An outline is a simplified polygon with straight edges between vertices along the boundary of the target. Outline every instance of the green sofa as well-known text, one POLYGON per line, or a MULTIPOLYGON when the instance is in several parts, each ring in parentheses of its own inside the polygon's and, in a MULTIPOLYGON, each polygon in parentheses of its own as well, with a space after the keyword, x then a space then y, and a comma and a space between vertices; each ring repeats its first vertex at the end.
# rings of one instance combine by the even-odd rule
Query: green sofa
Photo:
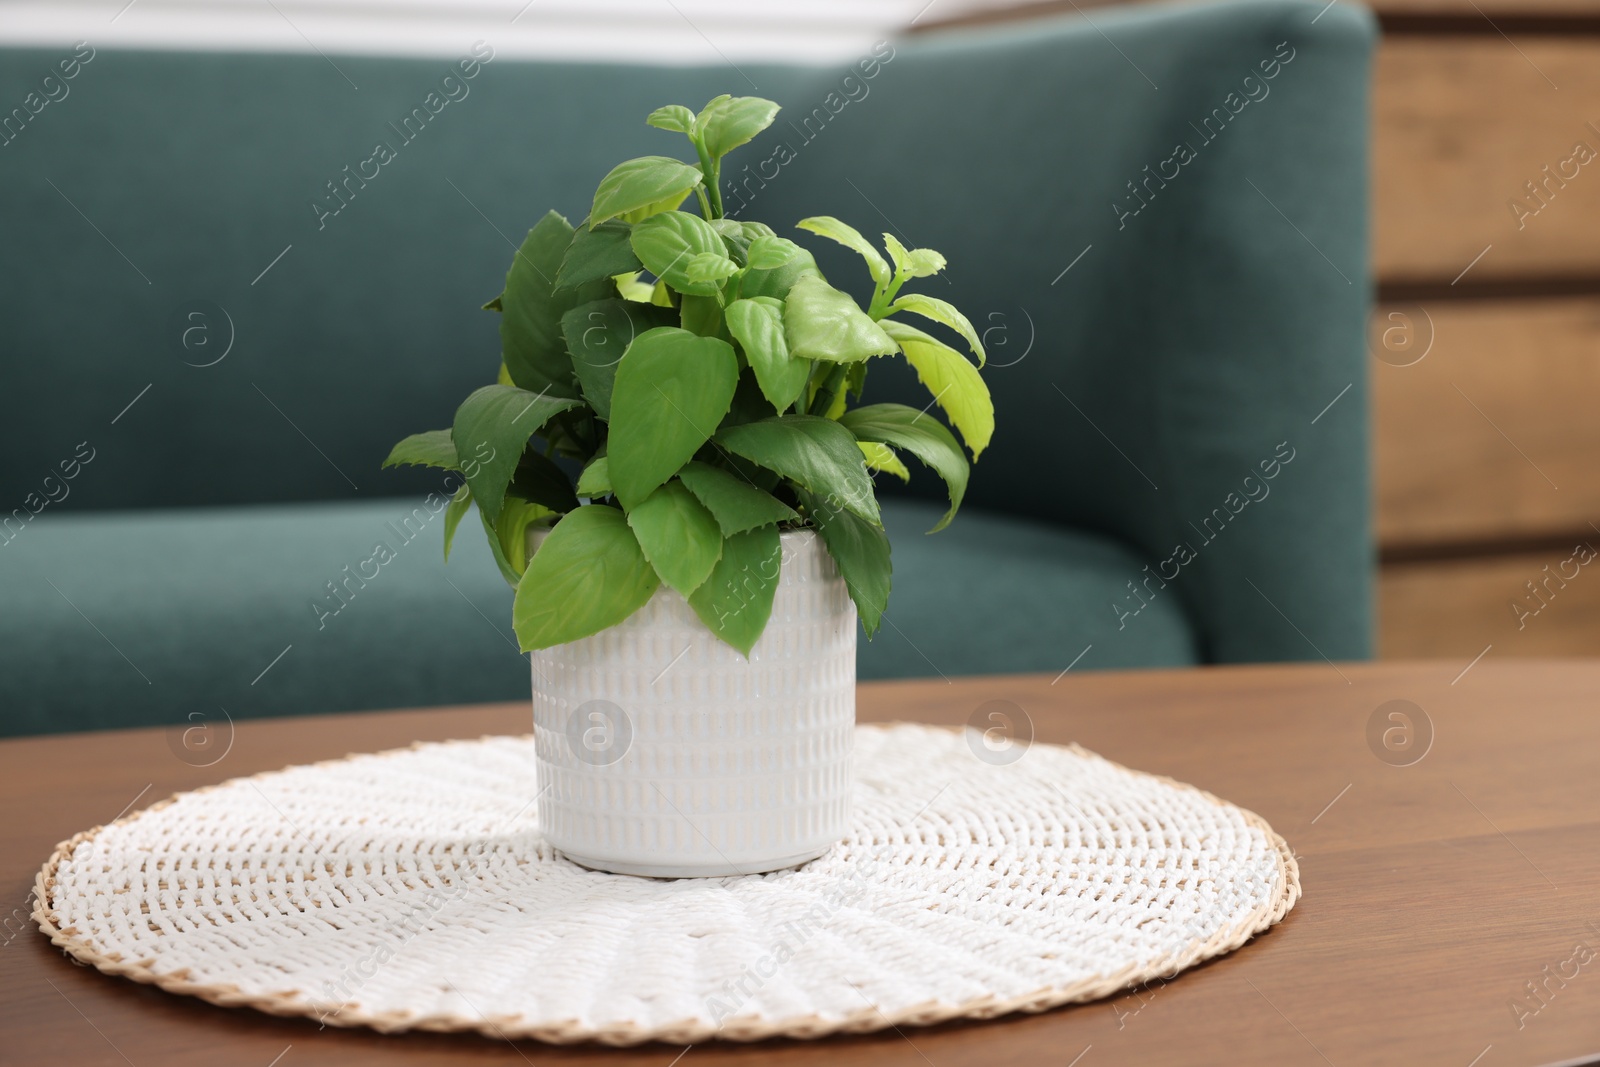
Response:
MULTIPOLYGON (((955 525, 932 537, 938 482, 919 478, 887 503, 896 578, 886 626, 859 654, 863 679, 1368 656, 1372 638, 1365 383, 1367 78, 1374 22, 1352 6, 1265 0, 1201 7, 1142 7, 894 42, 839 68, 567 65, 490 56, 490 45, 451 59, 10 48, 0 58, 0 102, 12 107, 0 146, 0 346, 0 689, 0 735, 520 698, 529 684, 509 629, 510 596, 473 527, 443 564, 436 472, 379 470, 391 442, 418 428, 447 425, 457 399, 495 374, 497 322, 478 306, 498 292, 515 241, 549 206, 577 220, 597 179, 617 160, 679 147, 642 117, 660 103, 699 105, 718 92, 759 93, 785 105, 776 127, 740 154, 729 203, 781 230, 817 212, 945 251, 951 267, 929 290, 965 308, 986 336, 999 428, 955 525), (395 556, 368 579, 351 579, 381 541, 395 556)), ((858 289, 864 273, 849 255, 799 233, 834 282, 858 289)), ((868 399, 915 397, 914 384, 884 361, 868 399)))

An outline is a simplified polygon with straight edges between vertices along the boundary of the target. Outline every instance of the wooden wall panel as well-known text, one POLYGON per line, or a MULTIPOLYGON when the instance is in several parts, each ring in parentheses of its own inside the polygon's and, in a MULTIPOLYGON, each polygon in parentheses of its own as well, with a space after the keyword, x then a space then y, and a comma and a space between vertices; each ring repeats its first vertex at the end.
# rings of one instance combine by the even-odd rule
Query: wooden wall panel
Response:
POLYGON ((1374 86, 1374 254, 1378 277, 1387 282, 1419 280, 1449 283, 1482 254, 1468 276, 1475 282, 1529 275, 1600 275, 1600 38, 1498 37, 1425 37, 1409 35, 1387 38, 1379 49, 1374 86), (1526 183, 1549 181, 1543 202, 1528 194, 1526 183), (1510 206, 1515 199, 1539 213, 1519 218, 1510 206), (1576 145, 1585 144, 1592 161, 1580 164, 1574 156, 1576 145))
POLYGON ((1492 643, 1492 656, 1600 656, 1600 558, 1584 564, 1582 558, 1600 548, 1600 535, 1590 534, 1580 555, 1578 543, 1541 552, 1495 558, 1386 565, 1380 583, 1379 648, 1383 658, 1457 658, 1464 666, 1492 643))
POLYGON ((1590 521, 1600 522, 1600 297, 1453 302, 1379 307, 1373 319, 1371 346, 1381 356, 1372 366, 1378 533, 1384 547, 1525 540, 1587 529, 1590 521))

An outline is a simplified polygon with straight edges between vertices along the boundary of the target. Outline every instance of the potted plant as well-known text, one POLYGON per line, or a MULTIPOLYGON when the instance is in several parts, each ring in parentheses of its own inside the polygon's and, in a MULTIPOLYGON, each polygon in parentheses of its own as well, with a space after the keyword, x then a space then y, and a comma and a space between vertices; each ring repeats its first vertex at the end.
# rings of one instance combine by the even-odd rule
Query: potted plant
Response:
POLYGON ((809 252, 760 223, 724 217, 718 182, 723 157, 770 126, 779 107, 766 99, 720 95, 697 114, 679 105, 653 111, 648 124, 688 136, 695 162, 656 155, 622 162, 600 181, 589 215, 576 228, 552 211, 531 230, 512 261, 502 294, 484 306, 500 314, 500 379, 470 393, 449 428, 413 435, 398 443, 384 465, 419 464, 460 471, 465 483, 447 506, 444 547, 474 504, 501 572, 514 589, 513 628, 532 665, 541 831, 553 846, 581 865, 656 876, 722 875, 780 869, 817 856, 848 832, 857 616, 869 637, 878 629, 890 592, 890 553, 874 492, 874 473, 910 479, 901 454, 912 455, 943 478, 951 505, 935 531, 953 518, 968 484, 969 463, 957 438, 928 410, 887 403, 859 406, 872 358, 904 356, 977 459, 993 433, 993 405, 979 373, 984 349, 970 322, 947 302, 902 288, 943 269, 943 256, 884 236, 888 259, 854 229, 829 216, 801 220, 799 229, 842 243, 864 258, 874 289, 867 308, 827 282, 809 252), (905 320, 910 315, 954 331, 970 357, 905 320))

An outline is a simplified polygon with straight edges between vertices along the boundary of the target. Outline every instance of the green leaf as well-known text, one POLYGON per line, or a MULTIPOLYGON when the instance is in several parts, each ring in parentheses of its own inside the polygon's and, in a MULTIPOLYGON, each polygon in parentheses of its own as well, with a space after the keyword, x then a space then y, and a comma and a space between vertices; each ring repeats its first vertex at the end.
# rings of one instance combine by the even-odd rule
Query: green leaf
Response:
POLYGON ((722 555, 708 578, 689 598, 690 605, 712 633, 747 657, 764 630, 770 616, 782 565, 781 539, 777 527, 769 525, 729 536, 723 543, 722 555))
POLYGON ((502 296, 498 296, 482 305, 480 309, 498 312, 503 311, 502 300, 502 296))
POLYGON ((786 478, 805 489, 852 511, 874 524, 881 522, 872 484, 853 434, 835 421, 812 415, 783 415, 724 429, 715 437, 726 449, 786 478))
POLYGON ((733 347, 721 339, 701 337, 677 327, 660 327, 637 336, 618 366, 612 398, 612 417, 608 445, 609 471, 618 500, 630 510, 679 470, 709 438, 727 412, 738 382, 738 363, 733 347))
POLYGON ((899 478, 904 482, 909 482, 910 472, 891 447, 876 441, 859 440, 858 444, 863 454, 867 469, 890 474, 899 478))
POLYGON ((613 279, 619 296, 630 301, 648 304, 651 303, 655 288, 654 283, 643 281, 639 270, 617 276, 613 279))
POLYGON ((830 216, 818 216, 800 220, 797 227, 831 239, 858 253, 865 259, 871 276, 876 285, 887 285, 891 279, 890 268, 875 248, 854 228, 830 216))
POLYGON ((934 395, 976 459, 989 444, 994 430, 994 410, 988 388, 969 359, 930 336, 910 326, 889 319, 879 323, 899 345, 924 386, 934 395))
POLYGON ((893 354, 896 350, 895 343, 883 329, 863 312, 850 296, 832 287, 819 276, 807 275, 796 280, 785 299, 783 315, 788 351, 793 357, 842 363, 864 360, 876 355, 893 354))
POLYGON ((470 487, 463 484, 458 492, 454 494, 445 512, 444 521, 444 559, 448 561, 454 536, 461 520, 472 505, 470 487))
POLYGON ((601 497, 612 494, 613 490, 610 480, 608 459, 604 456, 598 456, 590 461, 580 474, 576 490, 578 495, 593 498, 601 497))
POLYGON ((649 156, 627 161, 612 169, 598 185, 590 215, 591 228, 618 216, 657 205, 676 196, 679 204, 701 181, 700 168, 669 157, 649 156))
POLYGON ((574 234, 562 260, 555 282, 556 289, 563 289, 638 271, 642 265, 632 249, 630 241, 632 227, 629 223, 613 219, 594 227, 581 227, 574 234))
POLYGON ((655 215, 634 227, 631 241, 633 249, 646 269, 680 293, 708 296, 715 295, 720 289, 715 281, 694 281, 688 274, 689 262, 702 253, 723 254, 725 247, 721 238, 706 221, 697 216, 682 211, 667 211, 655 215))
POLYGON ((809 361, 790 357, 783 322, 783 302, 769 297, 756 297, 734 301, 724 311, 728 329, 743 349, 765 397, 779 413, 791 406, 804 390, 811 368, 809 361))
POLYGON ((737 474, 693 460, 679 472, 678 478, 713 515, 723 535, 730 536, 763 526, 799 519, 797 513, 766 491, 750 484, 737 474))
POLYGON ((627 519, 645 556, 663 581, 686 598, 704 583, 722 554, 723 545, 722 534, 713 514, 678 480, 671 480, 657 489, 627 514, 627 519))
POLYGON ((685 269, 685 275, 692 283, 717 283, 737 273, 739 266, 732 258, 714 252, 696 254, 688 262, 685 269))
POLYGON ((528 561, 527 532, 529 527, 550 517, 557 513, 537 503, 513 498, 508 498, 495 525, 495 532, 500 548, 498 558, 503 558, 518 578, 524 573, 528 561))
POLYGON ((573 306, 608 295, 611 285, 606 280, 556 292, 553 283, 574 231, 562 216, 550 211, 528 234, 507 272, 500 328, 503 361, 514 383, 524 389, 574 398, 579 394, 560 328, 560 317, 573 306))
POLYGON ((600 419, 609 420, 612 391, 617 367, 628 346, 636 336, 656 327, 669 324, 676 318, 670 310, 617 297, 586 303, 569 311, 562 318, 562 330, 583 395, 600 419))
POLYGON ((659 586, 659 579, 643 553, 621 510, 602 505, 588 505, 566 514, 556 525, 529 562, 517 586, 513 609, 513 623, 522 651, 532 651, 570 642, 602 631, 625 620, 647 602, 659 586))
POLYGON ((946 484, 951 507, 930 533, 942 530, 954 517, 963 499, 970 472, 969 464, 956 439, 941 423, 930 415, 901 404, 877 404, 846 412, 839 421, 863 443, 879 442, 909 451, 937 473, 946 484))
POLYGON ((718 159, 738 147, 748 142, 771 124, 780 108, 775 102, 755 97, 737 97, 721 96, 710 102, 701 112, 696 121, 696 132, 700 142, 712 159, 718 159))
POLYGON ((816 525, 828 550, 841 572, 866 634, 870 638, 878 629, 890 595, 892 575, 889 539, 881 528, 871 524, 821 498, 802 492, 799 498, 816 525))
POLYGON ((657 214, 678 209, 688 199, 688 194, 673 194, 662 200, 625 213, 620 216, 621 220, 630 224, 637 224, 657 214))
POLYGON ((770 269, 748 268, 740 279, 738 294, 743 297, 765 296, 780 299, 785 298, 799 279, 810 276, 821 277, 813 256, 802 248, 799 255, 781 267, 770 269))
POLYGON ((647 125, 658 128, 692 135, 695 127, 695 114, 687 107, 680 105, 669 105, 655 110, 647 118, 647 125))
POLYGON ((522 572, 521 568, 514 568, 507 557, 496 526, 483 513, 479 507, 478 514, 492 553, 502 576, 514 590, 517 586, 522 572))
POLYGON ((943 255, 931 249, 919 249, 908 251, 892 234, 884 233, 883 238, 892 258, 897 273, 908 279, 932 276, 940 272, 947 265, 943 255))
POLYGON ((760 236, 750 241, 747 254, 747 266, 756 269, 775 269, 783 266, 800 255, 802 251, 799 245, 787 239, 775 236, 760 236))
POLYGON ((511 481, 528 440, 553 415, 579 405, 577 400, 536 394, 516 387, 495 384, 482 387, 470 394, 457 410, 451 434, 458 454, 463 457, 461 467, 481 511, 490 523, 498 518, 507 487, 511 481))
POLYGON ((684 329, 703 337, 715 337, 725 340, 730 339, 724 328, 723 310, 716 297, 685 294, 680 297, 679 325, 684 329))
POLYGON ((889 306, 889 313, 905 311, 920 315, 949 327, 961 335, 977 358, 979 367, 985 366, 986 356, 979 336, 966 316, 946 301, 921 294, 907 294, 901 296, 889 306))
POLYGON ((536 450, 528 450, 523 453, 508 490, 507 502, 513 497, 539 504, 553 512, 562 513, 573 510, 580 506, 568 475, 550 459, 536 450))
POLYGON ((710 220, 710 224, 722 239, 729 258, 742 269, 747 263, 748 251, 752 240, 741 223, 735 220, 723 218, 710 220))
POLYGON ((414 465, 459 470, 460 464, 450 430, 434 430, 408 436, 395 445, 383 463, 382 468, 403 465, 414 465))

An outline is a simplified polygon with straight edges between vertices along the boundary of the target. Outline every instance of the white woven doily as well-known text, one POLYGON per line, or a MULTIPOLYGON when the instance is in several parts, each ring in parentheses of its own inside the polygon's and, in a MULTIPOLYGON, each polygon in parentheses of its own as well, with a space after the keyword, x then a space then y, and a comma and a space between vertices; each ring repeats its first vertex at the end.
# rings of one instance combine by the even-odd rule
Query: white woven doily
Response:
POLYGON ((492 1036, 617 1043, 818 1035, 1027 1011, 1101 997, 1234 949, 1283 917, 1299 896, 1298 870, 1286 845, 1261 818, 1189 786, 1128 770, 1079 748, 1036 744, 1005 767, 979 760, 962 733, 907 724, 858 727, 854 831, 838 848, 800 869, 759 876, 669 882, 590 872, 554 855, 537 832, 533 739, 508 737, 435 744, 288 769, 185 794, 64 843, 39 874, 36 920, 57 945, 98 969, 223 1004, 381 1029, 479 1030, 492 1036))

